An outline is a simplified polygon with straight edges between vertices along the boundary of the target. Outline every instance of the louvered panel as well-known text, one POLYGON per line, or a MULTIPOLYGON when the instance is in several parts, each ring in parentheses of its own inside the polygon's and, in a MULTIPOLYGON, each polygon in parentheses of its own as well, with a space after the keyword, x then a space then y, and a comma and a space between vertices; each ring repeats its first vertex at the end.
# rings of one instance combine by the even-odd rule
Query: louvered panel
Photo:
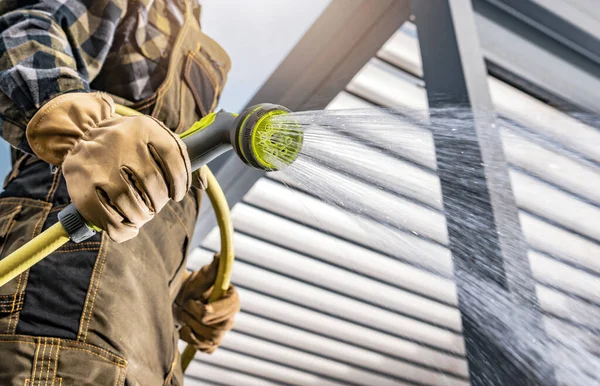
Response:
MULTIPOLYGON (((258 293, 236 279, 237 274, 234 278, 234 283, 239 286, 239 290, 242 301, 243 312, 237 320, 234 330, 242 332, 248 335, 256 336, 285 345, 293 345, 298 349, 309 351, 319 355, 329 355, 333 359, 337 358, 345 362, 365 361, 364 353, 371 352, 373 360, 367 361, 373 365, 377 364, 381 372, 390 375, 404 374, 411 380, 410 373, 425 375, 433 379, 451 378, 460 383, 460 379, 467 376, 466 363, 465 359, 452 356, 403 339, 388 335, 378 330, 357 324, 296 305, 288 303, 276 291, 274 295, 269 290, 259 289, 262 293, 258 293), (342 347, 347 347, 342 342, 362 349, 338 351, 342 347), (391 367, 381 368, 386 363, 394 363, 398 366, 391 367), (352 352, 362 354, 353 357, 352 352), (441 371, 441 378, 437 375, 441 371)), ((212 252, 205 250, 198 250, 191 256, 192 266, 200 266, 209 262, 212 258, 212 252)), ((237 265, 244 265, 244 258, 240 257, 237 265)), ((312 308, 312 304, 307 305, 312 308)))
POLYGON ((244 309, 249 313, 293 327, 300 330, 307 331, 366 349, 372 352, 385 355, 432 369, 438 369, 455 375, 468 376, 465 358, 453 355, 398 337, 386 333, 379 330, 338 318, 332 315, 320 312, 261 293, 245 288, 240 288, 240 295, 244 309))
MULTIPOLYGON (((375 330, 371 330, 301 308, 247 290, 244 282, 240 284, 236 274, 233 281, 239 286, 244 312, 252 313, 249 315, 241 314, 234 330, 287 346, 292 342, 303 351, 312 351, 319 356, 329 354, 332 358, 345 361, 365 362, 364 350, 358 351, 361 355, 352 357, 352 351, 345 350, 346 355, 335 355, 343 345, 338 341, 324 338, 323 335, 329 335, 341 340, 350 342, 354 345, 362 345, 397 356, 401 355, 404 348, 409 350, 406 356, 413 363, 421 358, 426 366, 434 366, 428 369, 378 354, 370 361, 372 365, 378 364, 377 372, 402 378, 427 380, 431 384, 451 384, 462 385, 467 383, 460 377, 466 375, 465 359, 454 359, 446 354, 436 352, 413 343, 403 341, 383 334, 375 330), (318 335, 312 334, 279 324, 274 324, 273 319, 298 326, 304 329, 315 331, 318 335), (261 319, 256 315, 263 315, 268 319, 261 319), (381 366, 394 363, 394 366, 381 366), (447 375, 438 371, 446 371, 447 375)), ((249 355, 272 355, 274 349, 271 347, 258 351, 255 343, 239 346, 240 337, 234 333, 232 338, 222 346, 237 353, 247 351, 249 355)), ((210 261, 213 253, 203 250, 195 253, 191 258, 195 265, 200 266, 210 261)), ((289 353, 295 362, 298 356, 289 353)), ((240 260, 235 268, 244 265, 240 260)), ((280 256, 283 260, 287 256, 280 256)), ((198 357, 203 360, 205 356, 198 357)), ((277 353, 279 358, 282 353, 277 353)))
POLYGON ((359 219, 337 207, 332 206, 306 194, 298 191, 291 191, 282 185, 267 179, 262 179, 255 184, 245 197, 245 201, 256 206, 351 241, 391 256, 396 256, 404 260, 440 273, 446 276, 451 276, 453 271, 450 251, 445 247, 426 240, 421 239, 411 234, 394 231, 383 225, 365 218, 359 219))
POLYGON ((414 36, 416 33, 416 25, 408 21, 396 32, 380 50, 377 54, 377 56, 417 76, 422 77, 422 68, 420 52, 417 41, 414 36))
MULTIPOLYGON (((240 203, 234 209, 232 215, 236 230, 248 235, 283 247, 293 251, 300 251, 317 259, 381 281, 453 305, 457 305, 456 288, 452 281, 389 257, 353 243, 341 240, 323 232, 289 220, 277 215, 240 203)), ((208 237, 217 237, 215 233, 208 237)))
MULTIPOLYGON (((412 317, 456 331, 461 331, 461 324, 460 315, 457 309, 393 287, 337 267, 308 258, 308 257, 238 233, 236 239, 237 254, 240 260, 251 264, 328 290, 361 302, 375 305, 398 314, 402 314, 412 317)), ((215 235, 206 239, 204 246, 214 250, 218 250, 220 239, 215 235)), ((288 231, 293 231, 293 227, 289 227, 288 231)))
MULTIPOLYGON (((303 282, 250 265, 245 261, 238 261, 233 271, 233 281, 243 287, 257 291, 325 313, 359 324, 397 336, 419 342, 453 353, 464 355, 464 343, 460 334, 359 301, 303 282)), ((238 254, 242 260, 245 252, 238 249, 238 254)))
POLYGON ((404 379, 433 384, 452 382, 459 384, 466 383, 456 375, 445 374, 438 369, 430 369, 419 366, 346 343, 304 331, 254 315, 243 313, 237 317, 235 330, 272 342, 336 360, 361 368, 369 369, 375 372, 400 379, 404 379))
POLYGON ((363 68, 347 86, 347 90, 361 97, 385 107, 400 107, 404 109, 406 113, 422 120, 427 120, 428 103, 425 90, 404 77, 398 69, 376 58, 374 58, 363 68))

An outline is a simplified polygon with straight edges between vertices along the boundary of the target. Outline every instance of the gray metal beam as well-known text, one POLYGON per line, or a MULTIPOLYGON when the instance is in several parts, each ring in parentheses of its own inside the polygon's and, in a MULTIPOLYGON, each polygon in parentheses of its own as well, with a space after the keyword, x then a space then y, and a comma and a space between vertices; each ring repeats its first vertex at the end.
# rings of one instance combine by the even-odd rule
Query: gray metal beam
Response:
POLYGON ((322 109, 339 93, 389 38, 410 17, 410 7, 406 1, 386 0, 334 0, 251 101, 250 105, 262 102, 274 102, 282 104, 293 110, 322 109))
MULTIPOLYGON (((533 21, 519 16, 520 14, 499 0, 473 0, 479 34, 486 59, 497 66, 500 71, 493 67, 489 70, 494 76, 513 84, 542 99, 547 99, 558 108, 569 111, 583 109, 600 114, 600 64, 588 55, 583 54, 572 46, 548 35, 532 25, 533 21)), ((532 2, 528 0, 514 0, 510 4, 527 4, 532 2)), ((552 24, 547 28, 555 28, 552 24)), ((596 50, 591 46, 589 50, 596 50)))
MULTIPOLYGON (((265 83, 248 104, 248 106, 263 102, 282 104, 294 111, 325 108, 356 74, 376 53, 379 49, 410 16, 410 6, 407 1, 385 0, 334 0, 313 25, 278 68, 265 83)), ((229 153, 209 164, 221 185, 231 206, 236 204, 263 174, 244 165, 234 154, 229 153)), ((204 204, 191 246, 198 246, 204 238, 217 224, 211 206, 204 204)))
POLYGON ((529 0, 484 0, 487 2, 510 14, 519 19, 570 49, 584 56, 600 65, 600 39, 584 30, 563 17, 554 13, 539 3, 529 0))
POLYGON ((550 385, 554 383, 553 368, 546 361, 547 357, 527 348, 528 342, 518 340, 532 338, 515 332, 517 327, 529 332, 538 340, 544 341, 536 295, 528 261, 526 244, 520 228, 517 209, 511 187, 499 131, 495 124, 495 114, 487 83, 487 74, 480 48, 470 0, 415 0, 413 4, 422 56, 424 75, 428 96, 438 167, 449 234, 449 243, 454 259, 456 279, 472 385, 550 385), (452 119, 462 125, 458 131, 451 131, 446 119, 452 119), (519 313, 514 320, 520 326, 511 326, 512 320, 502 314, 519 313))

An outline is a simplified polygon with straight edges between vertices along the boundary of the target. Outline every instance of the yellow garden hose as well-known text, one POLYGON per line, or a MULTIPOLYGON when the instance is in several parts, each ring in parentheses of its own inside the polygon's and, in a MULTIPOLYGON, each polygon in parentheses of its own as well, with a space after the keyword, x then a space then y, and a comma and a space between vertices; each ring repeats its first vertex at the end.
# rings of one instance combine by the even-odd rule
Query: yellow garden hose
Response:
MULTIPOLYGON (((234 258, 233 229, 229 208, 226 198, 216 178, 207 166, 203 166, 206 170, 207 182, 208 186, 206 192, 214 209, 221 236, 221 245, 220 258, 217 276, 209 302, 217 300, 222 297, 229 287, 234 258)), ((0 261, 0 286, 4 285, 52 253, 70 240, 69 236, 60 222, 58 222, 0 261)), ((196 353, 193 347, 188 345, 182 354, 182 365, 184 372, 196 353)), ((116 113, 123 116, 140 115, 138 111, 116 104, 116 113)))
MULTIPOLYGON (((228 202, 218 182, 212 172, 207 167, 207 184, 208 186, 206 191, 214 210, 219 228, 221 243, 220 259, 217 276, 209 301, 212 302, 222 297, 225 291, 229 288, 234 258, 233 229, 228 202)), ((195 355, 196 350, 189 344, 182 354, 181 363, 184 372, 195 355)))
POLYGON ((68 235, 61 223, 56 223, 36 237, 0 261, 0 286, 4 285, 40 261, 70 240, 68 235))

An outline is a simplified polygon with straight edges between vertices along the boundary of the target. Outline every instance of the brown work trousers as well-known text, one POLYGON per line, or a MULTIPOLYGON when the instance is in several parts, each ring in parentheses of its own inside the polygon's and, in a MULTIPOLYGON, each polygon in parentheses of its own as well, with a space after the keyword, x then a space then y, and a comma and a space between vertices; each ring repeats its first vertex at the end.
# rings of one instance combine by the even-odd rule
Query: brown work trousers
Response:
MULTIPOLYGON (((0 289, 0 386, 130 385, 181 385, 182 377, 177 349, 178 335, 173 323, 172 305, 185 269, 185 259, 199 208, 201 191, 194 187, 181 203, 171 202, 150 222, 142 227, 137 237, 122 244, 113 243, 103 232, 80 244, 69 243, 0 289)), ((16 165, 10 180, 0 198, 0 258, 4 257, 57 221, 57 214, 70 200, 60 171, 52 175, 49 165, 28 155, 16 165)))

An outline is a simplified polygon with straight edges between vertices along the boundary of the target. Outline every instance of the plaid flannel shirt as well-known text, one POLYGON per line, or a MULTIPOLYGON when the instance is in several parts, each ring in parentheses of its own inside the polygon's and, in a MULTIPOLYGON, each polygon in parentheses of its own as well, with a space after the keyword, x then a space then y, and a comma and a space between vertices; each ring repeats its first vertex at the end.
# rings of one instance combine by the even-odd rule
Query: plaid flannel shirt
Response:
MULTIPOLYGON (((65 92, 97 90, 105 91, 132 101, 139 101, 152 95, 166 76, 170 48, 183 21, 185 4, 180 0, 1 0, 0 5, 0 130, 2 137, 19 150, 32 153, 24 133, 28 121, 44 103, 55 96, 65 92)), ((194 12, 199 18, 199 5, 195 4, 194 12)))

